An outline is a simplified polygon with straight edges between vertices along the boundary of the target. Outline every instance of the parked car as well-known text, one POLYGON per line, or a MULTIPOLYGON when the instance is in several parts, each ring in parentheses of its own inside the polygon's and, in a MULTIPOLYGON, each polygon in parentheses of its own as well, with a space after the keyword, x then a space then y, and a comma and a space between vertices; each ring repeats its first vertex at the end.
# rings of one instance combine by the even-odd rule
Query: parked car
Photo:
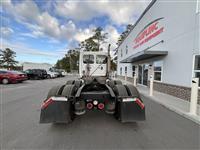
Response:
POLYGON ((46 70, 42 69, 29 69, 25 71, 28 77, 28 79, 36 79, 34 80, 42 79, 46 79, 47 78, 47 74, 46 70))
POLYGON ((49 72, 50 71, 55 72, 58 74, 58 77, 64 77, 63 73, 62 75, 62 70, 54 68, 50 68, 49 72))
POLYGON ((47 71, 47 78, 54 78, 58 77, 59 74, 56 72, 51 71, 47 71))
POLYGON ((22 73, 23 72, 14 71, 10 71, 0 70, 0 83, 4 84, 13 83, 22 82, 28 79, 26 74, 22 73))
POLYGON ((47 71, 43 69, 39 69, 42 73, 42 79, 46 79, 47 77, 47 71))

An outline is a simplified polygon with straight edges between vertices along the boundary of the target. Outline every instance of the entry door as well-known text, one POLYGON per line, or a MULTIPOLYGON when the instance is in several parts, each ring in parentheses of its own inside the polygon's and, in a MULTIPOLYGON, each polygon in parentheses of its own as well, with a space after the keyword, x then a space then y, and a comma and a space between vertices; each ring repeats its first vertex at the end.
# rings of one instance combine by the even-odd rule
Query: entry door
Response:
POLYGON ((143 65, 139 65, 138 76, 138 83, 140 84, 147 85, 148 81, 148 64, 141 64, 143 65))
POLYGON ((144 84, 142 83, 143 77, 143 66, 141 65, 139 65, 138 74, 138 83, 140 84, 144 84))
POLYGON ((147 85, 148 81, 148 65, 146 64, 144 65, 143 66, 143 85, 147 85))

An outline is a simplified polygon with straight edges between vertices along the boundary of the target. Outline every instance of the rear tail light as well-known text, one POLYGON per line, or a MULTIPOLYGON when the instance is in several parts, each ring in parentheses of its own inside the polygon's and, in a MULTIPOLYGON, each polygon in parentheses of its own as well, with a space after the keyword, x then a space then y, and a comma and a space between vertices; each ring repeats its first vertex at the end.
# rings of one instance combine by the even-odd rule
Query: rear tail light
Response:
POLYGON ((93 108, 93 104, 91 103, 87 103, 87 109, 92 109, 93 108))
POLYGON ((103 108, 104 110, 104 104, 103 103, 99 103, 98 105, 98 109, 102 110, 103 108))
POLYGON ((142 109, 144 109, 145 106, 144 105, 140 99, 136 98, 135 101, 135 103, 139 105, 141 108, 142 109))
POLYGON ((41 109, 45 109, 47 107, 52 103, 53 103, 53 102, 52 98, 50 98, 44 102, 43 103, 41 107, 41 109))

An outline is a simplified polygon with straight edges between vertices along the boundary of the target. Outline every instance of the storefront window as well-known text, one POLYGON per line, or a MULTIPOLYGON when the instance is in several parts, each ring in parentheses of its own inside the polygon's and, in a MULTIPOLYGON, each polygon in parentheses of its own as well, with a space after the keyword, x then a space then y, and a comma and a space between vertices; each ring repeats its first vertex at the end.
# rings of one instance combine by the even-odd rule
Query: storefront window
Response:
MULTIPOLYGON (((194 68, 194 77, 196 77, 200 79, 200 55, 196 55, 195 57, 194 68)), ((200 83, 199 81, 199 85, 200 87, 200 83)))
POLYGON ((156 61, 158 62, 154 62, 154 80, 159 81, 163 80, 162 79, 162 70, 163 62, 161 61, 156 61))
POLYGON ((133 65, 132 68, 132 76, 133 78, 136 72, 136 66, 133 65))

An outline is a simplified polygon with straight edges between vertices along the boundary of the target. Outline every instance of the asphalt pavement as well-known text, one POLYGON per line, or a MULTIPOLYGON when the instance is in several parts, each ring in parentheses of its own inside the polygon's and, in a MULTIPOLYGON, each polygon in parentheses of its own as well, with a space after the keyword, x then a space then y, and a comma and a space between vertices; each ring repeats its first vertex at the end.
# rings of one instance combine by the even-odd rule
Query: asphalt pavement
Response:
POLYGON ((189 149, 187 150, 195 149, 200 149, 200 126, 193 122, 167 109, 159 104, 144 97, 143 98, 146 108, 146 121, 133 123, 121 123, 113 118, 115 117, 98 111, 90 112, 82 116, 77 117, 70 125, 65 125, 39 124, 40 108, 42 101, 45 99, 49 89, 53 86, 65 83, 70 78, 75 78, 73 77, 66 77, 62 78, 33 81, 27 81, 20 84, 0 85, 0 100, 1 104, 0 111, 0 141, 1 145, 0 149, 4 150, 17 149, 31 150, 42 149, 52 149, 56 150, 61 149, 69 150, 96 149, 189 149))

